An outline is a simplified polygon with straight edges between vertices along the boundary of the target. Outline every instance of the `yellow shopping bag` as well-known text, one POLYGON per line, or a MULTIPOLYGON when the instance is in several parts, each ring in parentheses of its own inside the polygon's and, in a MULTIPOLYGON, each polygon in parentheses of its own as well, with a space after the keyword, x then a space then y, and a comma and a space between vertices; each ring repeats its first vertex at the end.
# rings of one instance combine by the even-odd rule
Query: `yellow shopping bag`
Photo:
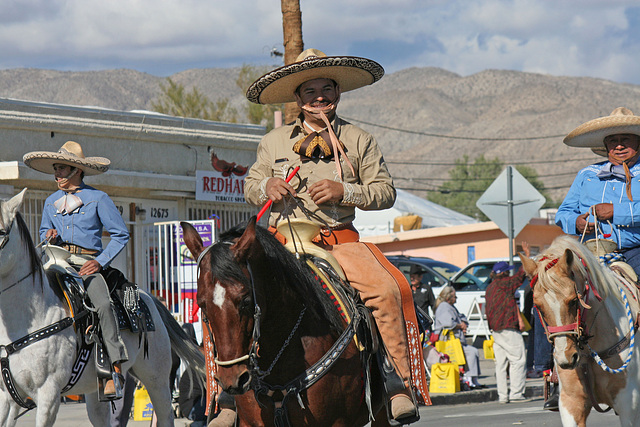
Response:
POLYGON ((494 359, 495 357, 493 348, 494 340, 493 336, 491 335, 489 339, 484 341, 483 343, 484 357, 486 359, 494 359))
POLYGON ((532 327, 522 312, 518 310, 519 316, 519 323, 520 331, 522 332, 526 332, 531 331, 532 327))
POLYGON ((460 382, 458 365, 451 363, 437 363, 432 365, 429 389, 429 393, 454 393, 460 391, 460 382))
POLYGON ((460 339, 456 338, 453 333, 453 331, 443 329, 441 333, 438 341, 436 341, 435 346, 436 350, 449 356, 450 362, 459 365, 465 365, 466 362, 460 339))

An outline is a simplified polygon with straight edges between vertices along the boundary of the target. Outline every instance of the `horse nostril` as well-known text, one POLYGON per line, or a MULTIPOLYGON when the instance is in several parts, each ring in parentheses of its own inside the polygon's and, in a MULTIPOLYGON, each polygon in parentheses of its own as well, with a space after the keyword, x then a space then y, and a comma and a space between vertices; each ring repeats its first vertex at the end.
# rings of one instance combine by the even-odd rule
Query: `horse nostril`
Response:
POLYGON ((577 366, 579 359, 579 355, 580 354, 576 353, 572 356, 572 364, 573 366, 577 366))
POLYGON ((249 372, 245 370, 245 372, 241 374, 238 380, 238 387, 243 389, 248 390, 251 380, 251 376, 249 372))

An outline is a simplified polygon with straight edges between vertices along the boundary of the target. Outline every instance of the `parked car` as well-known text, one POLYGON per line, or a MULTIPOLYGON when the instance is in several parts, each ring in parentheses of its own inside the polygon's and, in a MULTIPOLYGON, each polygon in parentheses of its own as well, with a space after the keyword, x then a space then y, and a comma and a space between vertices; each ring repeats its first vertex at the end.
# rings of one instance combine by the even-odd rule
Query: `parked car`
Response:
MULTIPOLYGON (((508 262, 509 258, 491 258, 474 260, 462 269, 452 264, 424 257, 388 256, 387 258, 409 279, 409 272, 412 265, 416 263, 426 270, 422 280, 426 284, 430 285, 436 298, 444 286, 451 285, 456 289, 457 299, 456 306, 461 313, 466 315, 470 323, 467 334, 472 336, 479 335, 488 335, 489 331, 484 313, 485 291, 491 280, 490 274, 495 263, 502 261, 508 262), (485 321, 485 325, 480 322, 480 313, 485 321)), ((523 284, 516 293, 516 297, 519 301, 519 305, 522 310, 524 304, 523 291, 528 283, 527 278, 523 284)), ((521 264, 519 258, 515 256, 514 263, 517 270, 521 264)))
MULTIPOLYGON (((413 265, 418 265, 426 270, 423 276, 422 281, 433 289, 442 287, 450 283, 452 278, 460 271, 460 267, 454 265, 449 263, 435 260, 431 258, 423 257, 409 257, 401 255, 395 255, 393 256, 388 256, 389 261, 394 265, 406 276, 409 282, 409 273, 413 265)), ((439 294, 433 292, 436 296, 439 294)))

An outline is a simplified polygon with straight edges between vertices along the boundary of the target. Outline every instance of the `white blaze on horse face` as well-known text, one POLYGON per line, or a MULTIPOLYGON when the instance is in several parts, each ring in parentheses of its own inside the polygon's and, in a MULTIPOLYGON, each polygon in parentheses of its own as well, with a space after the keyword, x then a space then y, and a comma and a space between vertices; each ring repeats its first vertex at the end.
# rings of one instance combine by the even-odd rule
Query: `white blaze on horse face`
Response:
MULTIPOLYGON (((553 316, 556 325, 562 325, 561 310, 562 305, 558 298, 550 292, 546 292, 543 297, 547 305, 548 310, 545 311, 553 316)), ((568 340, 566 336, 557 336, 553 339, 554 345, 554 352, 557 358, 559 356, 564 357, 564 353, 567 349, 568 340)), ((562 360, 558 360, 559 363, 563 362, 562 360)))
POLYGON ((226 295, 226 291, 219 281, 216 281, 213 294, 213 303, 217 306, 221 308, 224 302, 226 295))

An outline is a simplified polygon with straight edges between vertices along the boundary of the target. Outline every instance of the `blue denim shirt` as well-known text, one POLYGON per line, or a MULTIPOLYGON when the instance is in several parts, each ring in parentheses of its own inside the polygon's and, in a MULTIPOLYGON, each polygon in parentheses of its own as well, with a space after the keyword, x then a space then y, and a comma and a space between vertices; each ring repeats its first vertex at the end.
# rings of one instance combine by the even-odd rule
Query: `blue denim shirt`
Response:
POLYGON ((40 227, 40 238, 44 240, 47 230, 56 229, 63 242, 98 251, 95 259, 103 266, 108 266, 115 257, 122 251, 129 239, 129 233, 120 213, 115 205, 107 194, 83 183, 75 195, 82 199, 83 205, 70 214, 57 212, 54 202, 65 194, 62 190, 58 190, 46 199, 40 227), (103 229, 107 230, 110 235, 111 240, 103 251, 101 240, 103 229))
MULTIPOLYGON (((615 241, 620 249, 628 249, 640 246, 640 164, 636 163, 630 170, 632 176, 631 183, 632 202, 626 195, 626 182, 616 177, 600 178, 596 175, 602 168, 608 166, 610 162, 606 161, 588 166, 579 171, 563 202, 556 213, 555 222, 567 234, 577 235, 576 220, 579 215, 587 213, 590 207, 600 203, 612 203, 614 212, 611 226, 606 222, 598 224, 603 234, 612 234, 607 238, 615 241)), ((585 236, 585 240, 595 238, 594 234, 585 236)), ((590 215, 588 222, 594 222, 594 218, 590 215)))

